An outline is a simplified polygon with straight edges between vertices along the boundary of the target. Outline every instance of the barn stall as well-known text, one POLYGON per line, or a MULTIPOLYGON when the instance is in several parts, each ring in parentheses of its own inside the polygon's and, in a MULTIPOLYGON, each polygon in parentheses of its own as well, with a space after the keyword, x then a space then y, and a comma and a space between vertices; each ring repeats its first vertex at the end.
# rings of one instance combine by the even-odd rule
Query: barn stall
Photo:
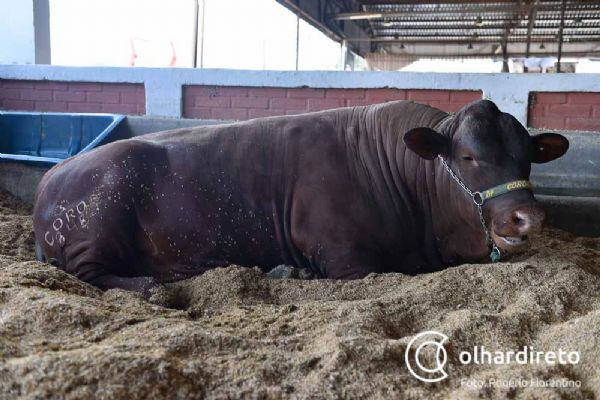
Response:
POLYGON ((21 100, 20 107, 35 111, 69 111, 108 112, 127 115, 111 132, 113 140, 174 128, 398 100, 416 100, 451 112, 478 98, 489 98, 536 132, 541 129, 561 131, 572 143, 568 154, 553 163, 535 166, 532 175, 536 193, 548 212, 548 226, 527 252, 501 264, 463 265, 427 275, 375 274, 356 281, 273 279, 251 266, 219 268, 189 280, 163 285, 147 300, 136 294, 120 290, 101 291, 49 265, 35 261, 30 211, 36 185, 50 164, 5 160, 1 163, 0 244, 0 393, 7 398, 148 398, 309 397, 348 398, 357 397, 446 398, 485 397, 594 398, 600 386, 597 339, 600 322, 600 281, 598 263, 600 244, 598 146, 594 130, 600 130, 598 103, 600 83, 593 75, 539 76, 460 74, 262 72, 170 70, 95 68, 0 66, 0 103, 5 109, 21 100), (419 381, 408 372, 404 355, 413 335, 431 329, 448 335, 446 373, 453 378, 434 384, 419 381), (528 364, 463 365, 459 353, 476 345, 499 350, 529 347, 546 351, 578 351, 578 363, 566 365, 528 364), (492 387, 480 387, 481 383, 501 377, 507 381, 492 387), (44 98, 72 100, 48 102, 44 98))
POLYGON ((580 72, 597 58, 600 23, 598 1, 559 0, 478 2, 469 0, 277 0, 291 12, 269 13, 267 1, 238 2, 211 0, 164 2, 89 1, 7 0, 0 3, 0 13, 10 16, 1 26, 0 65, 0 79, 0 125, 0 398, 85 398, 114 399, 153 398, 549 398, 588 399, 600 396, 599 356, 600 288, 598 257, 600 250, 600 178, 598 135, 600 131, 600 78, 580 72), (353 281, 286 279, 274 279, 250 265, 214 269, 198 277, 160 286, 146 298, 121 290, 101 291, 48 264, 35 261, 31 212, 36 185, 53 163, 84 150, 137 135, 176 128, 401 100, 425 103, 449 112, 480 98, 490 99, 534 132, 560 132, 570 140, 570 152, 555 162, 534 166, 531 178, 537 198, 547 211, 547 226, 525 253, 497 264, 471 264, 423 275, 375 274, 353 281), (327 36, 338 49, 319 56, 338 69, 356 69, 362 58, 369 70, 437 71, 443 66, 465 72, 485 68, 498 72, 579 72, 575 74, 506 74, 379 72, 297 72, 317 64, 304 56, 327 36), (278 53, 288 53, 287 68, 296 72, 262 72, 205 68, 251 68, 253 56, 262 55, 262 69, 278 53), (178 32, 175 42, 158 37, 117 37, 148 20, 163 33, 178 32), (256 23, 279 38, 291 33, 294 41, 270 50, 255 35, 256 23), (244 46, 231 51, 239 67, 215 65, 210 49, 235 48, 235 42, 244 46), (26 64, 137 66, 133 68, 77 68, 26 64), (419 358, 417 337, 434 339, 419 358), (210 24, 224 26, 211 44, 210 24), (320 35, 303 36, 315 27, 320 35))

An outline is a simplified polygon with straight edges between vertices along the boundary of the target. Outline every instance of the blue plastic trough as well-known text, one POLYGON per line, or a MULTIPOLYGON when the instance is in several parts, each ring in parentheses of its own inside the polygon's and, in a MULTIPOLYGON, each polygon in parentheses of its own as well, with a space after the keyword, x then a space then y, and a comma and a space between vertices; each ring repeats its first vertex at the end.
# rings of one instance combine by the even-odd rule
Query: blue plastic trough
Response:
POLYGON ((100 145, 111 141, 111 134, 120 122, 125 118, 121 115, 107 114, 16 112, 6 112, 0 111, 0 159, 24 161, 26 162, 55 164, 74 155, 88 151, 100 145))

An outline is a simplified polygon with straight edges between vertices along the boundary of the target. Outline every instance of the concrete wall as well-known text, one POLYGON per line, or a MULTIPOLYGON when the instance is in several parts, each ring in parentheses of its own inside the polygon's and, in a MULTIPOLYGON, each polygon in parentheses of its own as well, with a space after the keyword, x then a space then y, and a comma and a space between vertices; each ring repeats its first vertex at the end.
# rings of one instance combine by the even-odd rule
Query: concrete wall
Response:
MULTIPOLYGON (((412 98, 452 111, 463 102, 471 100, 474 92, 492 100, 504 111, 512 114, 524 124, 529 121, 533 127, 586 129, 596 129, 600 116, 591 103, 576 103, 569 107, 560 107, 565 122, 571 117, 569 125, 557 126, 553 111, 540 113, 534 104, 530 105, 530 99, 538 101, 542 92, 565 93, 578 93, 564 98, 568 103, 575 99, 589 99, 593 95, 581 93, 600 93, 600 77, 596 74, 495 74, 451 73, 373 72, 288 72, 199 69, 122 68, 104 67, 72 67, 13 65, 0 65, 0 81, 29 81, 74 82, 143 84, 145 91, 145 114, 155 116, 179 117, 186 116, 226 119, 243 119, 268 113, 248 109, 271 110, 275 114, 354 104, 353 97, 361 95, 360 102, 369 102, 375 93, 388 93, 380 101, 398 98, 412 98), (312 102, 277 100, 285 90, 286 99, 303 92, 299 88, 316 89, 312 102), (250 96, 251 91, 278 94, 269 97, 266 105, 256 98, 261 96, 250 96), (580 108, 586 108, 587 125, 574 123, 574 117, 580 117, 580 108), (239 106, 245 101, 259 106, 239 106), (231 97, 225 93, 249 93, 231 97), (235 106, 232 97, 247 97, 237 101, 235 106), (331 101, 333 92, 338 94, 338 100, 331 101), (421 94, 429 90, 432 94, 421 94), (463 100, 455 100, 463 95, 463 100)), ((0 108, 11 109, 14 105, 14 94, 3 94, 0 89, 0 108)), ((135 112, 124 110, 126 114, 135 112)))

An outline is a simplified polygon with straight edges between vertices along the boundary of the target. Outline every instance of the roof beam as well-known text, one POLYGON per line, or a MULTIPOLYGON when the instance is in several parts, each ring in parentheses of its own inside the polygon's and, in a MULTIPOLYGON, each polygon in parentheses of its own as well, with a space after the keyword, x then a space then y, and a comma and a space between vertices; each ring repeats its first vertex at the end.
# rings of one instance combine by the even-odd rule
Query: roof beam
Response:
MULTIPOLYGON (((482 2, 479 0, 357 0, 361 3, 367 5, 401 5, 424 4, 479 4, 482 2)), ((514 3, 514 0, 494 0, 495 3, 514 3)))
MULTIPOLYGON (((421 44, 470 44, 497 44, 502 41, 502 37, 484 39, 480 39, 476 41, 470 38, 455 38, 441 39, 438 37, 429 37, 393 38, 354 39, 350 38, 346 40, 359 42, 362 41, 368 41, 376 43, 421 44)), ((600 39, 597 35, 592 38, 580 38, 568 40, 570 44, 579 43, 593 44, 597 45, 600 44, 600 39)), ((550 37, 542 37, 540 38, 532 38, 531 43, 546 43, 551 42, 550 37)), ((508 44, 526 44, 526 40, 515 40, 509 39, 508 44)))
MULTIPOLYGON (((486 6, 485 3, 472 3, 477 5, 476 7, 465 5, 465 7, 455 7, 451 9, 437 8, 419 8, 409 7, 404 10, 387 11, 371 10, 373 9, 357 12, 344 12, 335 14, 331 18, 335 20, 372 20, 390 18, 422 17, 424 15, 432 15, 436 16, 445 15, 455 15, 460 14, 464 17, 467 13, 476 16, 480 16, 485 15, 485 18, 492 18, 488 13, 505 13, 511 15, 503 17, 510 20, 514 13, 526 13, 530 10, 528 6, 521 5, 517 5, 513 3, 502 6, 486 6)), ((592 6, 599 6, 600 2, 590 1, 583 3, 575 3, 570 9, 571 12, 575 12, 596 11, 588 7, 592 6)), ((559 13, 560 9, 558 4, 540 4, 537 8, 537 12, 554 12, 559 13)))

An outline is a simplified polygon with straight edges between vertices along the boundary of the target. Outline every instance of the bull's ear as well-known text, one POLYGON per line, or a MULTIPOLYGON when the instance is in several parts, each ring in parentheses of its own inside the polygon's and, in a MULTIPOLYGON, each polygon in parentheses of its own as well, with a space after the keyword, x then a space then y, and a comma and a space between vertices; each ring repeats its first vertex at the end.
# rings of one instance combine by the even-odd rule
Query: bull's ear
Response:
POLYGON ((414 152, 424 159, 431 160, 440 155, 447 155, 448 139, 444 136, 430 128, 425 127, 413 128, 405 134, 403 139, 408 149, 414 152))
POLYGON ((534 163, 545 163, 558 158, 565 154, 569 147, 569 141, 564 136, 553 133, 543 133, 531 137, 532 149, 531 161, 534 163))

